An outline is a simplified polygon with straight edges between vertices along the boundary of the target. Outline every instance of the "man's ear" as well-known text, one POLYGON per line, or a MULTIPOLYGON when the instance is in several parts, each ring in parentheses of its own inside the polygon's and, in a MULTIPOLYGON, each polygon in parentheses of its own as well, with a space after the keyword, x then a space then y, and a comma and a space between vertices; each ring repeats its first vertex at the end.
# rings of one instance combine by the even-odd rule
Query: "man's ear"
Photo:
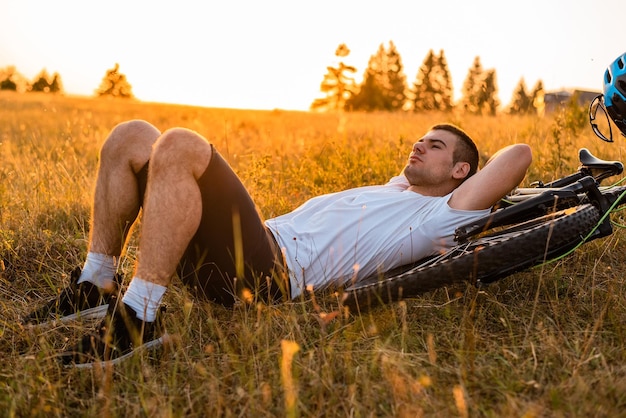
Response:
POLYGON ((453 178, 459 180, 465 179, 468 175, 470 170, 470 164, 467 162, 458 162, 454 165, 452 175, 453 173, 453 178))

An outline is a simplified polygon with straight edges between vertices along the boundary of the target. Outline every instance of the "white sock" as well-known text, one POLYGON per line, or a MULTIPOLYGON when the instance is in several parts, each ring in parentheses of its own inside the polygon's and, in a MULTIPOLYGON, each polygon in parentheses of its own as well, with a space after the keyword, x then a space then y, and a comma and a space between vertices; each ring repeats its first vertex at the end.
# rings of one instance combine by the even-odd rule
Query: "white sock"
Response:
POLYGON ((113 279, 117 270, 118 258, 100 253, 88 252, 78 283, 86 281, 92 283, 100 288, 106 288, 111 286, 113 282, 113 279))
POLYGON ((134 277, 131 282, 122 299, 123 302, 134 310, 137 314, 137 318, 147 322, 151 322, 155 321, 157 312, 162 298, 166 291, 167 287, 146 281, 138 277, 134 277))

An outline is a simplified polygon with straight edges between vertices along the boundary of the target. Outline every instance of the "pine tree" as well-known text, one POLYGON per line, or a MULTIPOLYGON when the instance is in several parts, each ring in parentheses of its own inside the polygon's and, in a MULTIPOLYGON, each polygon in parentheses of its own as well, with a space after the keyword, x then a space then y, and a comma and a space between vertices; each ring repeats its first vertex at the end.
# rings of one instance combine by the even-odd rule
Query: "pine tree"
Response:
POLYGON ((50 84, 50 92, 53 93, 62 93, 63 91, 63 85, 61 80, 61 76, 57 73, 55 72, 52 77, 52 81, 50 84))
POLYGON ((117 62, 114 68, 107 70, 99 88, 96 91, 97 96, 107 96, 123 98, 133 98, 132 87, 127 80, 125 75, 119 72, 119 65, 117 62))
POLYGON ((532 110, 535 114, 543 115, 545 108, 544 99, 545 93, 542 81, 539 79, 533 88, 530 95, 532 110))
POLYGON ((462 105, 465 112, 476 114, 484 114, 495 115, 500 102, 497 96, 498 90, 497 86, 496 73, 494 69, 484 71, 480 59, 477 55, 474 60, 473 64, 469 71, 462 88, 462 105))
POLYGON ((453 106, 453 87, 452 80, 447 61, 442 48, 439 54, 437 71, 438 75, 437 79, 438 79, 440 99, 438 97, 438 109, 445 112, 452 110, 453 106))
POLYGON ((509 109, 509 114, 525 114, 529 112, 532 105, 532 100, 530 96, 526 93, 526 87, 525 82, 523 78, 521 78, 516 88, 515 88, 509 109))
POLYGON ((364 76, 364 80, 360 86, 358 93, 352 96, 346 103, 346 108, 349 110, 371 111, 384 109, 384 89, 379 83, 373 69, 368 67, 364 76))
MULTIPOLYGON (((320 86, 320 90, 326 97, 317 99, 311 104, 311 109, 320 109, 343 110, 347 101, 351 96, 355 89, 355 83, 354 79, 350 74, 356 73, 356 68, 352 66, 346 65, 343 61, 339 61, 336 67, 330 66, 327 67, 327 72, 320 86)), ((335 57, 344 58, 348 56, 350 52, 346 44, 340 44, 335 52, 335 57)))
POLYGON ((435 98, 436 91, 433 82, 436 64, 436 58, 431 48, 428 53, 418 71, 415 82, 413 84, 413 95, 412 106, 414 111, 427 111, 436 109, 435 98))
POLYGON ((422 111, 433 110, 448 111, 452 109, 452 87, 451 78, 443 50, 440 50, 439 56, 435 55, 432 49, 430 49, 419 70, 414 83, 412 93, 413 94, 412 105, 414 111, 422 111))
POLYGON ((15 66, 7 66, 9 67, 0 68, 0 90, 8 90, 12 91, 23 92, 27 91, 29 84, 27 79, 20 73, 16 70, 15 66))
POLYGON ((496 73, 494 69, 487 70, 481 80, 481 85, 479 97, 479 105, 480 113, 495 116, 497 112, 497 109, 500 104, 497 94, 498 91, 497 86, 496 73))
POLYGON ((9 78, 3 79, 5 80, 0 81, 0 90, 17 91, 17 84, 9 78))
POLYGON ((386 93, 386 103, 385 110, 389 110, 394 111, 403 109, 406 101, 406 94, 407 86, 406 77, 404 73, 401 57, 394 43, 390 40, 389 46, 386 52, 386 58, 384 62, 383 74, 383 78, 386 82, 388 86, 386 93))
POLYGON ((31 86, 31 92, 42 92, 46 93, 50 92, 50 77, 45 67, 35 78, 31 86))
POLYGON ((483 73, 482 65, 478 56, 476 56, 472 66, 469 70, 462 87, 462 99, 461 103, 465 112, 472 113, 477 113, 480 111, 479 96, 479 91, 481 84, 481 80, 483 73))
POLYGON ((402 109, 406 100, 406 78, 403 72, 403 67, 400 55, 392 41, 387 50, 381 43, 376 54, 371 56, 364 74, 363 81, 359 87, 359 91, 350 98, 346 104, 346 108, 350 110, 362 110, 367 111, 382 110, 386 110, 390 111, 402 109))
POLYGON ((386 53, 383 44, 381 44, 376 54, 371 56, 358 92, 349 99, 346 104, 347 109, 352 110, 372 111, 385 109, 385 92, 387 88, 383 75, 384 64, 386 53))

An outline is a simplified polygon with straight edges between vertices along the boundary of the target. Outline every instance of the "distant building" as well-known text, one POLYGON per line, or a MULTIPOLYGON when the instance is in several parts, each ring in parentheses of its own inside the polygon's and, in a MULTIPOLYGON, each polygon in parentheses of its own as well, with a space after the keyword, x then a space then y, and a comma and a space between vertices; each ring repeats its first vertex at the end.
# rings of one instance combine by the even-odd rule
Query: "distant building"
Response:
POLYGON ((576 96, 580 106, 587 107, 595 97, 602 93, 599 91, 590 91, 575 89, 568 89, 554 92, 546 92, 543 99, 544 111, 546 113, 550 113, 566 105, 573 96, 576 96))

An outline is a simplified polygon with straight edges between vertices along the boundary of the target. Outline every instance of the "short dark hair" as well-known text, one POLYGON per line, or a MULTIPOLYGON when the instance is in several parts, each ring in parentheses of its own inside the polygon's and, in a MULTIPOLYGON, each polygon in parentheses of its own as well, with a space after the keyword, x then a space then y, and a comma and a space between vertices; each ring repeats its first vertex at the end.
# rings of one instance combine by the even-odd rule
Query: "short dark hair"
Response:
POLYGON ((465 131, 455 125, 447 123, 433 125, 429 130, 445 130, 455 135, 459 139, 453 153, 453 163, 462 162, 466 162, 470 164, 470 169, 468 174, 464 180, 470 177, 476 173, 478 169, 479 157, 479 153, 475 143, 465 131))

